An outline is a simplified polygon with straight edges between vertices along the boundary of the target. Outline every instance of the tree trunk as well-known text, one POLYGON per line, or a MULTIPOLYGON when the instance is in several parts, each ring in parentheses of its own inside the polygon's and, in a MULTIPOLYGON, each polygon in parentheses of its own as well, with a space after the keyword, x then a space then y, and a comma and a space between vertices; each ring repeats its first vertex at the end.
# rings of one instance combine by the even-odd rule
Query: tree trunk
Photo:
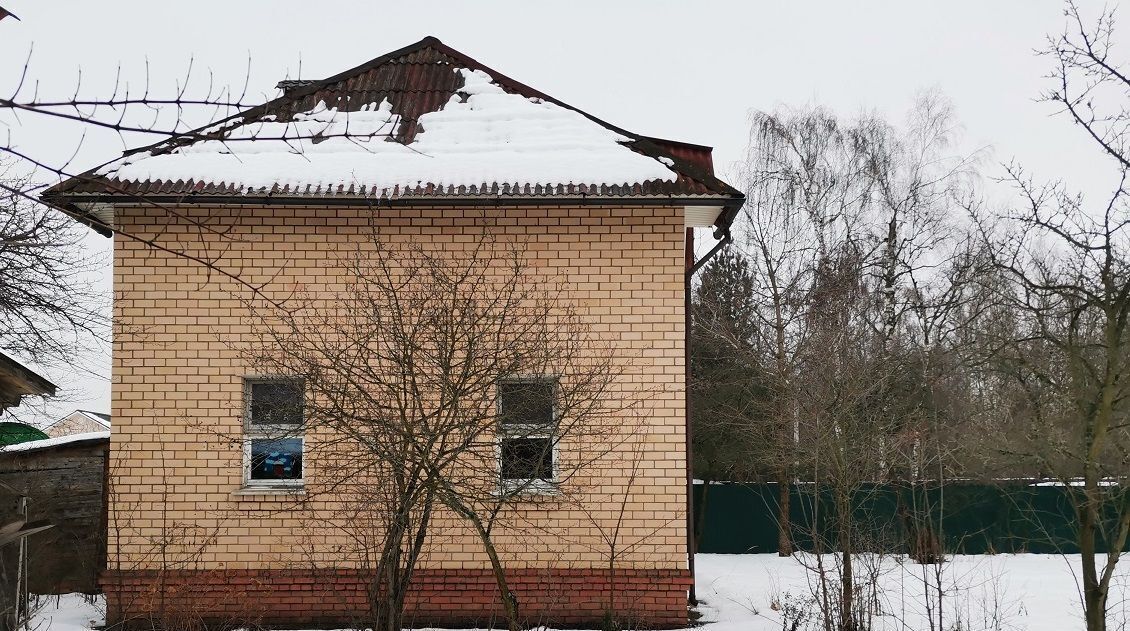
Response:
POLYGON ((616 602, 617 587, 616 582, 616 563, 615 565, 616 552, 614 548, 611 552, 608 565, 609 581, 608 597, 606 602, 605 617, 602 631, 619 631, 622 627, 617 613, 616 602))
POLYGON ((433 492, 429 491, 424 497, 418 521, 413 527, 410 517, 411 511, 409 506, 403 506, 396 519, 390 524, 382 540, 382 548, 371 589, 370 602, 373 630, 402 631, 404 604, 418 557, 424 545, 434 500, 433 492))
MULTIPOLYGON (((800 447, 795 443, 798 437, 797 424, 797 408, 791 396, 792 390, 791 376, 788 365, 786 334, 786 325, 781 297, 775 292, 774 299, 776 351, 776 375, 778 386, 777 398, 781 401, 782 392, 788 392, 789 396, 785 398, 788 414, 779 413, 780 434, 779 438, 781 451, 777 456, 780 460, 777 469, 777 479, 779 495, 778 528, 778 553, 780 557, 791 556, 793 552, 791 533, 790 506, 790 463, 794 456, 794 450, 800 447)), ((772 275, 773 283, 776 287, 776 276, 772 275)), ((778 403, 778 411, 783 407, 778 403)))
POLYGON ((841 582, 841 596, 840 631, 854 631, 855 628, 853 614, 854 596, 854 579, 853 574, 852 559, 850 550, 843 550, 842 555, 841 582))
POLYGON ((787 467, 779 467, 777 479, 779 496, 778 503, 779 507, 778 514, 778 555, 782 557, 789 557, 794 553, 791 531, 790 511, 791 507, 791 483, 787 467))
POLYGON ((486 541, 485 545, 501 598, 507 617, 509 631, 522 631, 519 615, 519 604, 517 598, 509 589, 504 569, 497 554, 492 542, 486 541))
POLYGON ((1079 525, 1078 541, 1081 555, 1084 610, 1087 631, 1106 631, 1106 618, 1105 620, 1107 594, 1098 577, 1096 565, 1096 531, 1098 527, 1099 512, 1097 504, 1100 501, 1097 476, 1088 471, 1084 481, 1083 498, 1078 509, 1079 525))
POLYGON ((841 573, 841 592, 840 631, 854 631, 854 580, 852 560, 851 529, 851 510, 850 499, 838 491, 837 498, 838 539, 842 558, 841 573))
POLYGON ((1107 595, 1104 591, 1098 588, 1091 588, 1086 590, 1085 597, 1085 618, 1087 631, 1106 631, 1106 620, 1105 615, 1107 595))
POLYGON ((504 569, 490 534, 478 517, 465 510, 460 511, 474 527, 488 556, 507 618, 509 631, 522 631, 519 604, 516 595, 510 591, 504 569))
POLYGON ((402 628, 403 590, 394 576, 397 571, 393 568, 387 568, 379 572, 371 588, 373 592, 371 596, 373 623, 373 628, 385 631, 398 631, 402 628))
POLYGON ((402 526, 393 524, 384 538, 383 546, 371 587, 370 602, 373 628, 385 631, 399 631, 402 627, 402 616, 405 585, 401 585, 400 574, 401 541, 404 534, 402 526))

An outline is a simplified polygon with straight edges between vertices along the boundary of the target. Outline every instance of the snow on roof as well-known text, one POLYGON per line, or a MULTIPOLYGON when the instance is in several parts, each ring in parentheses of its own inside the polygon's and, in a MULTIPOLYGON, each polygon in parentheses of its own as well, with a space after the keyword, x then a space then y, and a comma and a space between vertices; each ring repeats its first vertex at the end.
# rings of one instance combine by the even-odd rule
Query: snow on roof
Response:
POLYGON ((108 428, 111 426, 111 416, 108 414, 101 413, 84 410, 76 410, 75 413, 80 413, 94 421, 108 428))
POLYGON ((90 440, 107 439, 111 436, 109 431, 103 431, 99 432, 95 432, 76 434, 59 437, 21 443, 0 448, 0 453, 19 452, 48 448, 75 442, 90 440))
POLYGON ((115 202, 129 204, 163 201, 174 203, 339 204, 353 201, 411 204, 488 203, 539 204, 547 200, 568 200, 570 204, 603 203, 606 198, 644 206, 655 200, 722 209, 713 215, 716 227, 727 229, 745 199, 741 192, 716 177, 709 147, 644 136, 617 127, 502 74, 430 37, 325 79, 283 82, 281 96, 214 124, 131 152, 106 166, 67 179, 41 193, 44 202, 89 221, 106 235, 113 226, 115 202))
POLYGON ((638 153, 621 143, 631 140, 573 110, 542 100, 507 92, 482 70, 454 68, 464 83, 441 109, 419 116, 419 130, 410 143, 397 142, 400 119, 387 98, 349 112, 327 107, 324 101, 286 121, 268 120, 236 125, 223 131, 223 140, 204 140, 157 155, 146 152, 129 155, 100 169, 98 175, 125 181, 189 181, 223 183, 241 190, 277 187, 328 189, 351 186, 390 195, 392 191, 432 184, 443 188, 481 186, 487 183, 531 183, 552 186, 569 184, 618 185, 649 181, 675 181, 679 175, 668 166, 672 163, 638 153))

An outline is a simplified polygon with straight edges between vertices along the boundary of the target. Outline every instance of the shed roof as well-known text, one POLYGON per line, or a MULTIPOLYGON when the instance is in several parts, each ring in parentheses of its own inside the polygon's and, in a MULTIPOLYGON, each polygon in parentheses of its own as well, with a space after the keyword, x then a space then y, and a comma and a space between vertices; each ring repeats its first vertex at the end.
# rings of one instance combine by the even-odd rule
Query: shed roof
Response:
POLYGON ((433 203, 438 200, 507 203, 568 199, 572 202, 657 201, 724 208, 715 225, 727 227, 744 199, 740 192, 714 176, 709 147, 642 136, 619 128, 512 79, 429 37, 324 80, 282 82, 280 97, 225 120, 151 146, 127 152, 122 158, 60 183, 44 193, 44 200, 80 216, 87 210, 74 204, 148 201, 254 203, 337 203, 362 201, 382 203, 433 203))
POLYGON ((40 429, 24 423, 16 422, 0 422, 0 446, 12 445, 32 441, 48 439, 50 437, 40 429))
POLYGON ((10 407, 18 406, 22 397, 32 395, 43 395, 54 396, 57 388, 54 384, 12 358, 0 352, 0 410, 10 407))
POLYGON ((30 441, 0 447, 0 455, 11 453, 22 453, 35 452, 47 449, 56 449, 68 447, 83 447, 100 443, 109 445, 110 431, 100 431, 30 441))

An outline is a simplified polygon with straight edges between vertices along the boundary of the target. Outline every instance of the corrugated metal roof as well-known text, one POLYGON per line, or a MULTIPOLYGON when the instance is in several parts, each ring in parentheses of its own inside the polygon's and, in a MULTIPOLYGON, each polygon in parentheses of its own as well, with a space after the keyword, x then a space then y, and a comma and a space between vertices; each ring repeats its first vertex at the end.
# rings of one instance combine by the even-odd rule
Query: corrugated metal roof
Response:
POLYGON ((366 104, 388 101, 400 121, 393 140, 409 145, 420 131, 419 120, 424 115, 442 109, 463 85, 463 77, 452 69, 482 70, 490 75, 493 83, 509 93, 550 102, 574 111, 628 139, 623 144, 637 153, 659 160, 676 174, 672 179, 597 185, 581 183, 551 185, 513 181, 454 186, 423 182, 411 187, 367 191, 363 185, 242 187, 228 183, 192 180, 162 181, 135 181, 99 176, 96 169, 72 178, 46 191, 43 200, 63 208, 76 202, 112 201, 131 202, 173 198, 182 201, 267 197, 279 199, 302 198, 304 204, 334 197, 339 204, 346 198, 395 199, 403 203, 451 198, 647 198, 689 198, 711 200, 726 208, 719 223, 730 219, 744 200, 741 193, 713 175, 709 147, 645 137, 618 128, 492 70, 430 37, 322 81, 291 81, 282 83, 283 96, 219 123, 152 146, 126 153, 130 155, 145 151, 158 155, 174 152, 187 145, 221 136, 235 128, 265 120, 289 121, 296 113, 307 112, 322 102, 343 112, 356 111, 366 104))

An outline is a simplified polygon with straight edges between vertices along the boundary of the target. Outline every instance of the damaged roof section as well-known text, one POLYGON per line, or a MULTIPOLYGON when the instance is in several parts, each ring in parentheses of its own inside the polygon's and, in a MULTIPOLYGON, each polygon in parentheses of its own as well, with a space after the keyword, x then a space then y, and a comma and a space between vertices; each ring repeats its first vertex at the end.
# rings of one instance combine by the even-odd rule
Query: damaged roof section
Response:
POLYGON ((282 82, 283 96, 214 125, 126 155, 120 159, 55 186, 44 194, 45 201, 60 206, 82 202, 135 202, 155 198, 184 202, 242 198, 303 199, 431 201, 444 198, 541 199, 678 198, 677 204, 723 206, 719 224, 738 211, 743 194, 714 176, 708 147, 644 137, 609 124, 509 78, 430 37, 326 80, 282 82))

